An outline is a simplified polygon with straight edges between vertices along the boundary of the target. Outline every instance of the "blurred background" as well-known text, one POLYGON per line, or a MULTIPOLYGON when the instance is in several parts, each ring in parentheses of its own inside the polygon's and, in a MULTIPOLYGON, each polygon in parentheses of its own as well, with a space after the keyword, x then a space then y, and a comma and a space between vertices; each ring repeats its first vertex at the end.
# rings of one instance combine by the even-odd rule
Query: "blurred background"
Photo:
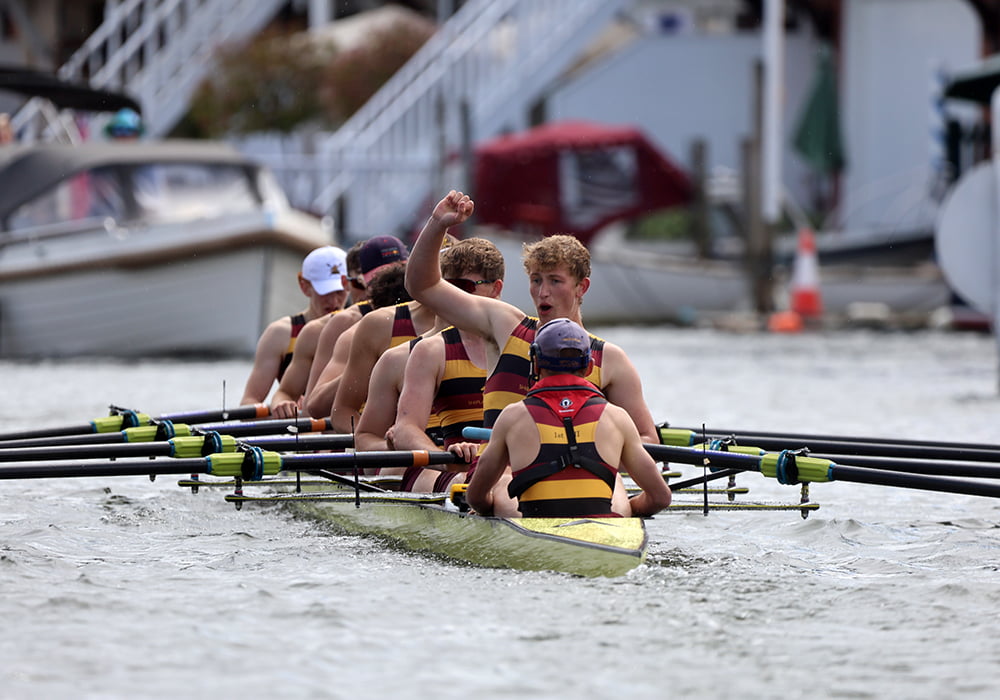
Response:
MULTIPOLYGON (((326 239, 341 245, 388 232, 410 241, 435 202, 451 187, 473 193, 478 212, 462 233, 490 236, 516 261, 520 241, 556 232, 572 232, 590 245, 595 258, 595 291, 588 299, 618 299, 607 310, 595 301, 587 311, 589 320, 694 323, 738 311, 764 315, 796 307, 795 265, 819 269, 803 283, 822 289, 822 305, 797 308, 804 316, 909 327, 932 324, 988 329, 989 317, 966 308, 937 265, 933 238, 942 203, 962 174, 991 155, 988 100, 994 84, 990 60, 1000 36, 1000 1, 983 0, 418 0, 391 3, 368 0, 1 0, 0 5, 0 111, 10 116, 6 140, 24 146, 41 143, 82 144, 115 140, 116 121, 131 109, 140 121, 134 137, 145 144, 186 139, 222 143, 266 172, 267 184, 295 209, 323 222, 326 239), (103 104, 75 104, 57 90, 13 86, 26 72, 102 93, 103 104)), ((11 216, 34 192, 0 210, 5 233, 13 230, 11 216)), ((2 301, 7 278, 0 266, 0 324, 14 303, 2 301)), ((510 302, 525 305, 516 284, 508 284, 510 302)), ((274 317, 281 306, 272 303, 257 315, 274 317)))

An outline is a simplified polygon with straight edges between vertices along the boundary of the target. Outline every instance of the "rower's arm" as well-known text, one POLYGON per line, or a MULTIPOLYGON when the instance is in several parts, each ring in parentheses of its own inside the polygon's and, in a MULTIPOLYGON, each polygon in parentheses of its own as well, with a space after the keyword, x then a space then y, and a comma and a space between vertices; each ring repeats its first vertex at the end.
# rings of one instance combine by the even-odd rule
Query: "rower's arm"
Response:
POLYGON ((340 378, 331 413, 334 432, 349 433, 360 417, 360 409, 365 403, 368 393, 368 383, 374 366, 384 346, 379 341, 391 335, 392 317, 381 314, 369 314, 358 323, 351 344, 348 362, 340 378))
POLYGON ((339 380, 349 360, 350 350, 356 325, 352 325, 339 334, 329 359, 321 368, 317 364, 318 357, 313 363, 313 370, 317 370, 315 380, 307 389, 306 396, 306 403, 311 415, 318 416, 330 415, 339 384, 339 380))
POLYGON ((371 451, 393 449, 399 449, 388 444, 385 436, 387 431, 393 424, 396 412, 396 401, 399 391, 398 382, 394 376, 396 369, 394 365, 395 359, 385 352, 374 366, 368 388, 368 396, 378 396, 379 400, 367 404, 357 423, 355 437, 355 450, 360 451, 371 451))
POLYGON ((257 343, 253 368, 247 380, 240 405, 246 405, 264 402, 271 390, 279 371, 281 363, 289 341, 291 328, 290 322, 285 318, 273 322, 265 329, 257 343))
MULTIPOLYGON (((519 517, 517 501, 509 496, 506 488, 510 480, 508 467, 511 463, 511 452, 522 452, 531 451, 531 441, 523 438, 534 424, 523 403, 519 402, 505 407, 498 417, 491 433, 489 442, 481 455, 470 480, 466 495, 469 505, 480 515, 494 514, 505 517, 519 517), (520 445, 511 445, 510 441, 521 435, 520 445)), ((524 454, 515 454, 514 459, 524 459, 524 454)), ((527 461, 519 463, 520 467, 526 465, 527 461)))
POLYGON ((415 345, 406 364, 402 389, 400 393, 393 431, 393 449, 410 450, 435 450, 440 449, 427 434, 426 429, 432 411, 433 401, 439 388, 442 374, 443 352, 443 340, 438 336, 421 340, 415 345))
POLYGON ((290 365, 286 370, 272 399, 271 406, 271 412, 275 417, 286 418, 293 418, 301 413, 299 401, 303 396, 306 385, 320 327, 314 320, 307 323, 298 336, 290 365))
POLYGON ((629 415, 613 406, 608 406, 613 413, 612 417, 624 440, 621 455, 621 462, 628 473, 642 490, 640 494, 629 499, 629 504, 634 516, 650 516, 668 507, 671 501, 671 492, 654 460, 645 449, 639 434, 629 415))
POLYGON ((498 307, 511 307, 497 300, 469 294, 446 282, 441 278, 439 257, 442 241, 448 229, 466 220, 472 213, 474 206, 471 198, 453 190, 439 202, 417 238, 406 265, 405 285, 407 290, 413 298, 430 308, 434 313, 459 329, 488 338, 494 338, 494 323, 492 315, 499 312, 498 307))
POLYGON ((629 414, 643 441, 649 443, 660 443, 659 435, 643 395, 641 379, 635 367, 622 349, 611 343, 605 343, 602 370, 602 388, 609 402, 621 407, 629 414))

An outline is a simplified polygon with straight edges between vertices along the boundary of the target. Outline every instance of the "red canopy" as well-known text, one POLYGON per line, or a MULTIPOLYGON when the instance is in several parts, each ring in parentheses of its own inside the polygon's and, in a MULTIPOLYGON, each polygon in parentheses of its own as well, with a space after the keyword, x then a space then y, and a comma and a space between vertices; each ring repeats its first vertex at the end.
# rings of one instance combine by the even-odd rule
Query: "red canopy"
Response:
POLYGON ((665 157, 637 129, 574 121, 565 121, 546 124, 524 132, 508 135, 480 144, 476 150, 476 177, 475 186, 476 216, 480 223, 540 232, 544 235, 569 232, 587 243, 596 231, 613 221, 688 203, 692 196, 692 187, 687 175, 665 157))

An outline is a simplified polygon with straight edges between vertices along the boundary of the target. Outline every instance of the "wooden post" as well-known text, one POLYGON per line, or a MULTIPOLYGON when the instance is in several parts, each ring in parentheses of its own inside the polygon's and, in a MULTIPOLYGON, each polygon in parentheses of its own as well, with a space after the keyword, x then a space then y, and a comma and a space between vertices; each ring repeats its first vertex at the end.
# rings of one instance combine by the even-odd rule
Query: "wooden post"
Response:
POLYGON ((706 190, 707 184, 707 145, 705 139, 696 139, 691 143, 690 170, 694 193, 690 209, 690 234, 696 245, 698 256, 703 259, 711 258, 713 254, 711 235, 709 228, 708 203, 706 190))
POLYGON ((752 118, 753 132, 749 142, 744 145, 743 190, 747 214, 747 237, 746 260, 751 296, 756 311, 763 314, 773 311, 772 275, 773 257, 770 225, 764 220, 762 182, 763 84, 763 64, 758 60, 754 66, 752 118))

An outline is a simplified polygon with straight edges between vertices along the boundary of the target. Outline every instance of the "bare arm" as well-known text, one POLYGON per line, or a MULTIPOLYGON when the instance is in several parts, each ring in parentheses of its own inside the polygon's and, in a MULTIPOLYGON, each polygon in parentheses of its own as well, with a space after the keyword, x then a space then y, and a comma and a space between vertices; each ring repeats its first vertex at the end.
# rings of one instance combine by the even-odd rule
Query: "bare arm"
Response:
POLYGON ((437 450, 438 448, 426 433, 426 427, 432 411, 433 401, 439 387, 443 372, 444 352, 444 341, 439 335, 421 340, 412 350, 406 364, 402 388, 400 392, 393 431, 393 443, 395 449, 412 450, 437 450))
POLYGON ((325 324, 320 332, 305 392, 307 401, 320 375, 331 360, 335 346, 342 333, 355 324, 361 317, 359 312, 348 309, 343 311, 333 314, 325 324))
POLYGON ((286 316, 269 324, 262 334, 256 346, 254 364, 246 383, 244 393, 239 405, 245 405, 263 402, 267 397, 277 377, 284 354, 289 342, 291 331, 291 322, 286 316))
POLYGON ((538 451, 539 442, 533 420, 521 401, 506 407, 501 413, 493 429, 490 441, 481 455, 471 479, 467 493, 468 502, 481 514, 493 514, 505 517, 520 517, 517 500, 510 497, 507 490, 511 477, 509 466, 526 466, 538 451))
POLYGON ((360 416, 360 410, 368 395, 368 382, 373 368, 386 344, 385 340, 391 336, 391 331, 393 308, 389 308, 370 313, 357 324, 351 344, 348 362, 341 377, 332 408, 331 415, 334 430, 338 432, 349 432, 360 416))
MULTIPOLYGON (((306 393, 306 403, 311 415, 330 415, 333 403, 339 384, 339 379, 348 363, 351 345, 357 323, 355 320, 345 328, 343 322, 338 322, 333 330, 342 329, 338 334, 329 359, 321 368, 318 364, 318 358, 313 362, 310 383, 306 393)), ((333 318, 324 329, 324 334, 337 319, 333 318)))
POLYGON ((460 329, 480 336, 496 343, 504 341, 524 314, 514 306, 496 299, 468 294, 441 279, 439 262, 440 246, 449 227, 462 223, 471 215, 474 205, 469 197, 453 190, 439 202, 418 237, 406 266, 406 288, 414 299, 424 304, 440 317, 460 329))
POLYGON ((286 370, 271 403, 271 411, 274 416, 284 418, 292 418, 300 412, 299 399, 303 396, 321 325, 314 320, 306 324, 297 338, 291 364, 286 370))
POLYGON ((489 443, 480 456, 477 466, 471 477, 466 494, 467 501, 471 508, 481 515, 492 515, 495 508, 494 490, 509 463, 508 436, 511 421, 511 413, 507 409, 518 404, 513 404, 502 411, 493 428, 489 443))
POLYGON ((653 459, 645 449, 637 429, 630 417, 625 411, 614 406, 608 406, 605 413, 613 421, 615 428, 620 434, 623 440, 621 451, 621 463, 643 492, 628 500, 634 516, 650 516, 669 506, 671 499, 671 493, 653 459))
POLYGON ((659 443, 659 437, 652 416, 644 399, 641 380, 635 367, 621 348, 611 343, 606 343, 604 349, 604 358, 602 366, 602 388, 609 402, 623 408, 631 418, 643 441, 651 443, 659 443))
POLYGON ((396 401, 400 392, 400 380, 406 360, 407 346, 398 346, 383 354, 376 363, 372 372, 368 390, 369 395, 378 396, 379 400, 367 404, 357 423, 355 438, 355 449, 359 451, 386 450, 399 448, 387 444, 385 434, 392 425, 396 416, 396 401))

